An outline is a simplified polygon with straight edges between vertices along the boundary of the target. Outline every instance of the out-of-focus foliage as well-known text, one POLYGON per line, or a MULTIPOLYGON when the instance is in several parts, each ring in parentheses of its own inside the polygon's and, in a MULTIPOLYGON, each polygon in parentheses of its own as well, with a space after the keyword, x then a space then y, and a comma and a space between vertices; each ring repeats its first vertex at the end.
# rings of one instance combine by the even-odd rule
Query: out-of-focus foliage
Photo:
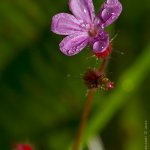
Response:
MULTIPOLYGON (((67 0, 48 1, 18 0, 2 0, 0 3, 0 150, 7 150, 11 149, 11 144, 22 142, 29 142, 35 145, 35 150, 67 150, 73 142, 86 99, 86 88, 82 81, 82 75, 88 67, 92 67, 97 65, 96 59, 91 57, 90 50, 86 49, 79 54, 73 57, 64 56, 59 50, 58 44, 63 38, 50 32, 51 17, 58 12, 69 12, 67 0)), ((116 88, 109 93, 99 91, 95 96, 89 122, 87 128, 84 138, 86 142, 95 134, 100 134, 106 150, 139 150, 144 149, 144 140, 145 122, 147 119, 149 132, 150 128, 150 101, 149 103, 150 95, 149 93, 150 77, 150 48, 148 47, 150 40, 150 0, 139 1, 135 0, 121 1, 123 5, 123 12, 115 24, 110 27, 111 35, 118 33, 117 37, 113 42, 113 52, 110 58, 107 70, 107 74, 116 84, 116 88)), ((93 0, 97 11, 103 1, 93 0)))

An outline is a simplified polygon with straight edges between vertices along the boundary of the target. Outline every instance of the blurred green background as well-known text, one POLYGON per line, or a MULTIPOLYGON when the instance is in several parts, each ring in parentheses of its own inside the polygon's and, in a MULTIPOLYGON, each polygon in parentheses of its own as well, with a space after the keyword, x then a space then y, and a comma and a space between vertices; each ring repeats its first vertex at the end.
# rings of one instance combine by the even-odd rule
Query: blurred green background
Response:
MULTIPOLYGON (((27 142, 32 143, 36 150, 68 150, 74 140, 86 99, 86 88, 82 80, 82 75, 87 68, 96 66, 98 62, 91 56, 89 48, 85 50, 73 57, 64 56, 59 50, 59 43, 63 37, 54 34, 50 30, 51 19, 54 14, 61 12, 69 12, 68 4, 68 0, 45 0, 41 1, 25 0, 1 0, 0 3, 0 150, 12 149, 10 145, 14 143, 27 142)), ((150 0, 139 1, 135 0, 122 0, 123 10, 122 14, 116 22, 107 29, 110 31, 111 38, 116 32, 118 35, 113 42, 113 52, 110 57, 106 75, 116 83, 115 89, 107 93, 99 90, 94 99, 92 109, 84 136, 84 140, 87 146, 89 141, 94 136, 101 137, 105 150, 145 150, 146 144, 150 146, 150 136, 148 135, 150 131, 150 51, 150 0), (147 130, 146 127, 146 120, 147 122, 147 130)), ((98 10, 103 1, 94 0, 96 11, 98 10)))

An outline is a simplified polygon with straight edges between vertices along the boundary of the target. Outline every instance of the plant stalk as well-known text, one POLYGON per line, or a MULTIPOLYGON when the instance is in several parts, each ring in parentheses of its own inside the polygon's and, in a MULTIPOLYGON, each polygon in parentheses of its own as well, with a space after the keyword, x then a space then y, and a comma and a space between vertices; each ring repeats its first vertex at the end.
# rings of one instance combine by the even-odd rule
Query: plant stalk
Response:
POLYGON ((89 90, 88 91, 87 96, 87 100, 85 105, 85 109, 84 109, 82 117, 80 123, 79 127, 78 132, 75 143, 73 147, 73 150, 79 150, 80 146, 80 144, 84 130, 88 117, 88 116, 90 112, 91 107, 94 94, 96 90, 95 89, 91 89, 89 90))
MULTIPOLYGON (((71 150, 79 150, 82 139, 83 134, 88 118, 92 104, 93 97, 96 91, 96 88, 92 89, 89 89, 87 94, 87 98, 84 110, 82 116, 79 127, 77 135, 75 142, 73 146, 73 149, 71 150)), ((105 67, 107 63, 107 60, 109 59, 106 58, 105 57, 100 65, 99 70, 98 68, 98 73, 101 75, 104 71, 105 67)))

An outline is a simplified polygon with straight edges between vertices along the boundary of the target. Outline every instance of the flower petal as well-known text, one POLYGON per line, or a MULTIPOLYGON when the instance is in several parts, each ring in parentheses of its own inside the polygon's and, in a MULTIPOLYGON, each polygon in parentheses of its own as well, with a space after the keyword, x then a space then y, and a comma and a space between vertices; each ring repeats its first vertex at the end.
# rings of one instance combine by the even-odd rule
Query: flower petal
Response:
POLYGON ((83 33, 78 33, 71 35, 68 36, 63 39, 59 46, 60 46, 60 49, 65 55, 72 56, 78 53, 87 45, 89 36, 86 32, 81 32, 83 33))
POLYGON ((122 10, 122 6, 120 2, 117 0, 106 0, 102 6, 98 15, 98 17, 103 25, 103 27, 106 27, 116 20, 119 16, 122 10))
POLYGON ((109 44, 109 34, 107 32, 103 31, 99 34, 99 36, 98 37, 93 44, 93 52, 96 53, 102 53, 108 48, 109 44))
POLYGON ((95 15, 94 8, 92 0, 70 0, 69 3, 69 5, 70 9, 76 18, 80 20, 84 21, 84 23, 91 23, 94 19, 95 15))
POLYGON ((53 15, 51 29, 54 33, 64 35, 69 35, 77 32, 81 32, 82 29, 81 29, 79 21, 72 15, 65 13, 58 13, 60 14, 56 14, 54 17, 53 15))

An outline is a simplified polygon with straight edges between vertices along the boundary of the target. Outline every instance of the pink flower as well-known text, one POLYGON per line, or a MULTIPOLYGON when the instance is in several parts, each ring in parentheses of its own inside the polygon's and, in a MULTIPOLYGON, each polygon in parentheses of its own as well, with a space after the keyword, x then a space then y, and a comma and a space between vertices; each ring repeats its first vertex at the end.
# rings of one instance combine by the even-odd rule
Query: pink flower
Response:
POLYGON ((109 53, 105 51, 111 50, 109 48, 110 41, 109 38, 109 34, 103 29, 112 23, 117 19, 120 14, 122 10, 122 6, 120 2, 117 0, 107 0, 103 3, 97 16, 95 16, 95 13, 93 4, 92 0, 70 0, 69 3, 69 7, 73 15, 66 13, 60 13, 53 16, 52 21, 51 29, 54 33, 62 35, 67 35, 61 42, 59 45, 62 52, 67 55, 70 56, 74 55, 78 53, 84 48, 88 45, 92 47, 92 51, 97 55, 95 56, 104 56, 104 54, 108 54, 109 53))

